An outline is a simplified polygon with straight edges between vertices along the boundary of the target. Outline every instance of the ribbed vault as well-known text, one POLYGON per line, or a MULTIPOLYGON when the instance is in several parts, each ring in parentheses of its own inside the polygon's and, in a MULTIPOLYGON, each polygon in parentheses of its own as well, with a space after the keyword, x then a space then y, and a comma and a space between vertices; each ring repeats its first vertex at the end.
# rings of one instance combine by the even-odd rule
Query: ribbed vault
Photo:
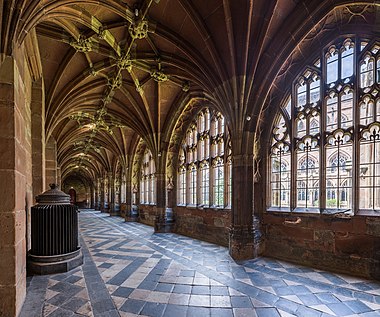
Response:
MULTIPOLYGON (((59 163, 63 177, 79 171, 94 180, 104 172, 117 172, 111 169, 119 162, 123 168, 131 167, 133 152, 141 137, 155 158, 162 151, 167 152, 178 119, 189 103, 195 100, 203 100, 222 112, 230 129, 233 153, 247 153, 252 146, 252 134, 275 77, 282 71, 285 59, 295 51, 297 46, 330 11, 350 5, 347 1, 254 0, 249 1, 221 0, 93 0, 85 1, 65 0, 53 1, 5 0, 1 2, 2 11, 1 44, 2 55, 12 55, 14 45, 20 45, 35 29, 37 36, 45 89, 45 139, 52 137, 57 141, 59 163), (250 123, 246 116, 254 117, 250 123), (267 80, 255 81, 255 77, 267 80)), ((374 1, 360 1, 362 8, 374 1)), ((361 14, 354 9, 350 15, 361 14)), ((165 167, 167 163, 163 162, 159 165, 165 167)))

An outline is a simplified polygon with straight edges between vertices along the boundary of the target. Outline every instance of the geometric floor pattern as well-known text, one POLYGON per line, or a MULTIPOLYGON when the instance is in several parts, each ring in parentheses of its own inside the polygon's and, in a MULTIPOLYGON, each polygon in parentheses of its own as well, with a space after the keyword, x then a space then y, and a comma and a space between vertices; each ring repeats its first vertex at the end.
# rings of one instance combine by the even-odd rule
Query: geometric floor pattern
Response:
POLYGON ((380 282, 318 270, 268 258, 261 258, 237 263, 230 257, 226 248, 172 233, 154 234, 153 228, 139 223, 126 223, 121 217, 114 217, 92 210, 82 210, 79 216, 82 247, 85 262, 83 266, 67 273, 44 276, 27 277, 27 297, 20 317, 62 316, 127 317, 137 316, 172 317, 215 317, 280 317, 298 316, 302 317, 353 316, 369 317, 380 316, 380 282))

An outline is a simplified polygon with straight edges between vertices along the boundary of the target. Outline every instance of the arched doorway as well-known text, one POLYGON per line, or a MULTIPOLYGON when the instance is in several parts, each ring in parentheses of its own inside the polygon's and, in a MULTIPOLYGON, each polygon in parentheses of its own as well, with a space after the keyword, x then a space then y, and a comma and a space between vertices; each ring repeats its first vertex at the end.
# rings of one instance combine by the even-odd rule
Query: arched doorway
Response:
POLYGON ((70 203, 72 204, 76 204, 76 192, 74 188, 71 188, 69 191, 70 199, 70 203))

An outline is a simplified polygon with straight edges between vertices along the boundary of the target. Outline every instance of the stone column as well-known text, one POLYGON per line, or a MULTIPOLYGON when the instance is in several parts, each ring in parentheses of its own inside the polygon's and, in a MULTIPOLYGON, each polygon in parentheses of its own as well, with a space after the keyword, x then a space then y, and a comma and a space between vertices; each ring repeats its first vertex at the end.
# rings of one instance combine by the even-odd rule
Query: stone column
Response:
POLYGON ((127 180, 127 195, 126 199, 127 209, 129 205, 130 207, 130 214, 129 212, 130 218, 125 220, 127 221, 138 221, 139 219, 139 211, 138 207, 140 202, 140 198, 139 194, 138 187, 132 185, 132 181, 128 182, 127 180))
POLYGON ((28 105, 28 97, 30 102, 31 88, 19 72, 19 66, 28 68, 24 65, 19 65, 25 57, 17 58, 6 56, 0 66, 0 202, 0 234, 0 316, 18 316, 25 298, 26 290, 26 216, 25 209, 29 210, 30 205, 33 204, 32 197, 32 148, 30 103, 28 105))
POLYGON ((33 150, 32 159, 33 193, 34 198, 45 190, 46 186, 45 185, 45 102, 44 87, 42 79, 40 79, 33 83, 32 88, 32 101, 31 105, 32 115, 32 152, 33 150))
POLYGON ((57 183, 57 168, 58 170, 57 161, 57 148, 55 139, 51 136, 48 140, 46 144, 45 151, 45 162, 46 168, 45 173, 46 179, 45 186, 45 190, 46 190, 50 189, 49 184, 56 183, 57 183))
POLYGON ((232 180, 232 221, 230 229, 229 246, 229 252, 232 257, 237 260, 249 259, 255 257, 255 255, 253 221, 253 171, 253 153, 245 154, 233 155, 232 180))
POLYGON ((104 212, 105 208, 105 178, 101 177, 103 178, 100 178, 100 203, 99 210, 102 212, 104 212))
POLYGON ((120 211, 121 197, 121 182, 120 175, 118 175, 118 177, 115 182, 115 210, 118 215, 120 215, 120 211))
POLYGON ((124 172, 121 176, 120 193, 120 203, 123 204, 126 202, 126 183, 125 176, 124 172))
POLYGON ((95 191, 96 186, 92 185, 90 189, 90 200, 91 198, 90 203, 90 207, 91 209, 95 209, 96 203, 96 189, 95 191))
POLYGON ((57 176, 57 180, 56 185, 57 183, 60 189, 61 187, 61 167, 59 166, 57 166, 57 170, 56 174, 57 176))
POLYGON ((111 193, 110 197, 111 199, 111 203, 110 214, 113 216, 120 215, 120 180, 117 178, 120 176, 116 175, 116 177, 111 177, 110 184, 111 193))
POLYGON ((156 172, 155 177, 156 175, 156 208, 155 206, 156 213, 155 228, 155 232, 166 232, 165 227, 165 222, 166 200, 166 193, 165 174, 161 172, 156 172))
POLYGON ((101 202, 101 180, 99 177, 96 182, 95 199, 95 208, 96 210, 100 210, 101 202))
POLYGON ((113 208, 114 202, 114 193, 115 195, 114 186, 114 179, 112 173, 113 172, 108 172, 107 177, 107 196, 108 206, 106 212, 111 213, 113 208))

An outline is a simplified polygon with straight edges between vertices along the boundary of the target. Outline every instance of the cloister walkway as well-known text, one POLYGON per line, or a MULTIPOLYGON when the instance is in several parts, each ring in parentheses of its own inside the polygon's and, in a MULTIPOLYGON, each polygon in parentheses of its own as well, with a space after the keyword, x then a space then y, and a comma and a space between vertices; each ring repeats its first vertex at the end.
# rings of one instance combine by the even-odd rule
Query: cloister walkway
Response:
POLYGON ((27 277, 27 297, 21 313, 21 317, 61 316, 130 317, 134 316, 199 317, 213 316, 218 317, 255 317, 298 316, 302 317, 351 316, 371 317, 380 316, 380 282, 340 275, 267 258, 261 258, 237 263, 229 256, 227 248, 175 234, 154 234, 153 228, 139 223, 126 223, 121 217, 114 217, 92 210, 82 210, 80 214, 80 237, 84 259, 84 265, 67 273, 44 276, 27 277))

